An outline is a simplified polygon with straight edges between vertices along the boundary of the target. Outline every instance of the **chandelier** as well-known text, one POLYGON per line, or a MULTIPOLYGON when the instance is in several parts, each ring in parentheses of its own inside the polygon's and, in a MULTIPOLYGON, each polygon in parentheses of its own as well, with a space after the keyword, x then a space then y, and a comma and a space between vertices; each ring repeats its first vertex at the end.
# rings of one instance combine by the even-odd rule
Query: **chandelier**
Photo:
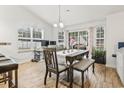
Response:
POLYGON ((64 26, 63 22, 62 24, 61 12, 61 6, 60 5, 58 6, 59 12, 59 16, 58 17, 59 21, 58 24, 56 23, 52 25, 55 27, 63 28, 64 26))

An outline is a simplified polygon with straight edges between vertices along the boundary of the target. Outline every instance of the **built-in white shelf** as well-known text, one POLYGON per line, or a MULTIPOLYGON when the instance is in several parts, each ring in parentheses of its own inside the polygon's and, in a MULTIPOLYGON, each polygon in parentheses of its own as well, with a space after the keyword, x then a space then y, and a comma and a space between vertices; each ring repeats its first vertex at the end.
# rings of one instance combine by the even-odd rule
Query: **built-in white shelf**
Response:
POLYGON ((44 33, 44 30, 40 28, 35 28, 37 27, 33 28, 29 28, 29 27, 25 29, 22 29, 22 28, 18 30, 18 47, 19 51, 24 49, 25 52, 25 49, 29 49, 36 48, 38 44, 38 48, 40 44, 41 47, 41 42, 39 42, 43 39, 44 35, 43 37, 44 33))

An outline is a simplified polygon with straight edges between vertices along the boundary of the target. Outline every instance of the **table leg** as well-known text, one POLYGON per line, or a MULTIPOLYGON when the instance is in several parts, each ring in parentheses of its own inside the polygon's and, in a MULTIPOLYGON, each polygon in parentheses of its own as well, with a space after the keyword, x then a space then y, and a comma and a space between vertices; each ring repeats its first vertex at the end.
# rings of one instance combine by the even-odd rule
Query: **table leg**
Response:
POLYGON ((80 73, 82 74, 82 88, 84 88, 84 72, 80 73))
POLYGON ((92 72, 94 73, 95 64, 93 63, 92 67, 93 65, 93 71, 92 72))
POLYGON ((8 83, 8 87, 11 88, 12 86, 12 71, 9 71, 8 74, 9 79, 8 83))
POLYGON ((69 82, 69 70, 67 70, 67 82, 69 82))
POLYGON ((70 69, 69 73, 70 71, 70 86, 68 87, 72 88, 73 86, 73 67, 71 65, 69 69, 70 69))
POLYGON ((18 88, 18 70, 15 70, 15 88, 18 88))

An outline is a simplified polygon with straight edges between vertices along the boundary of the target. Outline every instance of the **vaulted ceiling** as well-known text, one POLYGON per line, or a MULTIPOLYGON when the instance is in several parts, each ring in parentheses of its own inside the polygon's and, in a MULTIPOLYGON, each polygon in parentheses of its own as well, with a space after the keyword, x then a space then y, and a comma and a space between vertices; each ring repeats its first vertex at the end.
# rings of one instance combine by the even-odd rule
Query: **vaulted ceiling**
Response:
MULTIPOLYGON (((61 14, 62 20, 65 25, 69 25, 83 23, 92 21, 97 20, 105 19, 107 15, 122 11, 124 11, 124 6, 118 5, 61 5, 61 14)), ((24 6, 24 8, 25 8, 36 15, 40 17, 46 21, 51 24, 57 23, 58 21, 59 9, 57 5, 27 5, 29 6, 24 6)))

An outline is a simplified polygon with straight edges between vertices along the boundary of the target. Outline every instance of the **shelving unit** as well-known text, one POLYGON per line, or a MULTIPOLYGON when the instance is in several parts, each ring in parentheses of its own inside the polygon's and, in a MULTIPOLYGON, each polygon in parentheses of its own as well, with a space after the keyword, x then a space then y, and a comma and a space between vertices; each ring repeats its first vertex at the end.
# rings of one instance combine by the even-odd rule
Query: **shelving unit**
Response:
POLYGON ((24 51, 28 49, 29 50, 40 47, 41 45, 41 40, 43 40, 44 30, 43 30, 39 28, 30 28, 22 29, 22 28, 18 30, 18 47, 19 51, 22 50, 20 51, 24 50, 24 51))

